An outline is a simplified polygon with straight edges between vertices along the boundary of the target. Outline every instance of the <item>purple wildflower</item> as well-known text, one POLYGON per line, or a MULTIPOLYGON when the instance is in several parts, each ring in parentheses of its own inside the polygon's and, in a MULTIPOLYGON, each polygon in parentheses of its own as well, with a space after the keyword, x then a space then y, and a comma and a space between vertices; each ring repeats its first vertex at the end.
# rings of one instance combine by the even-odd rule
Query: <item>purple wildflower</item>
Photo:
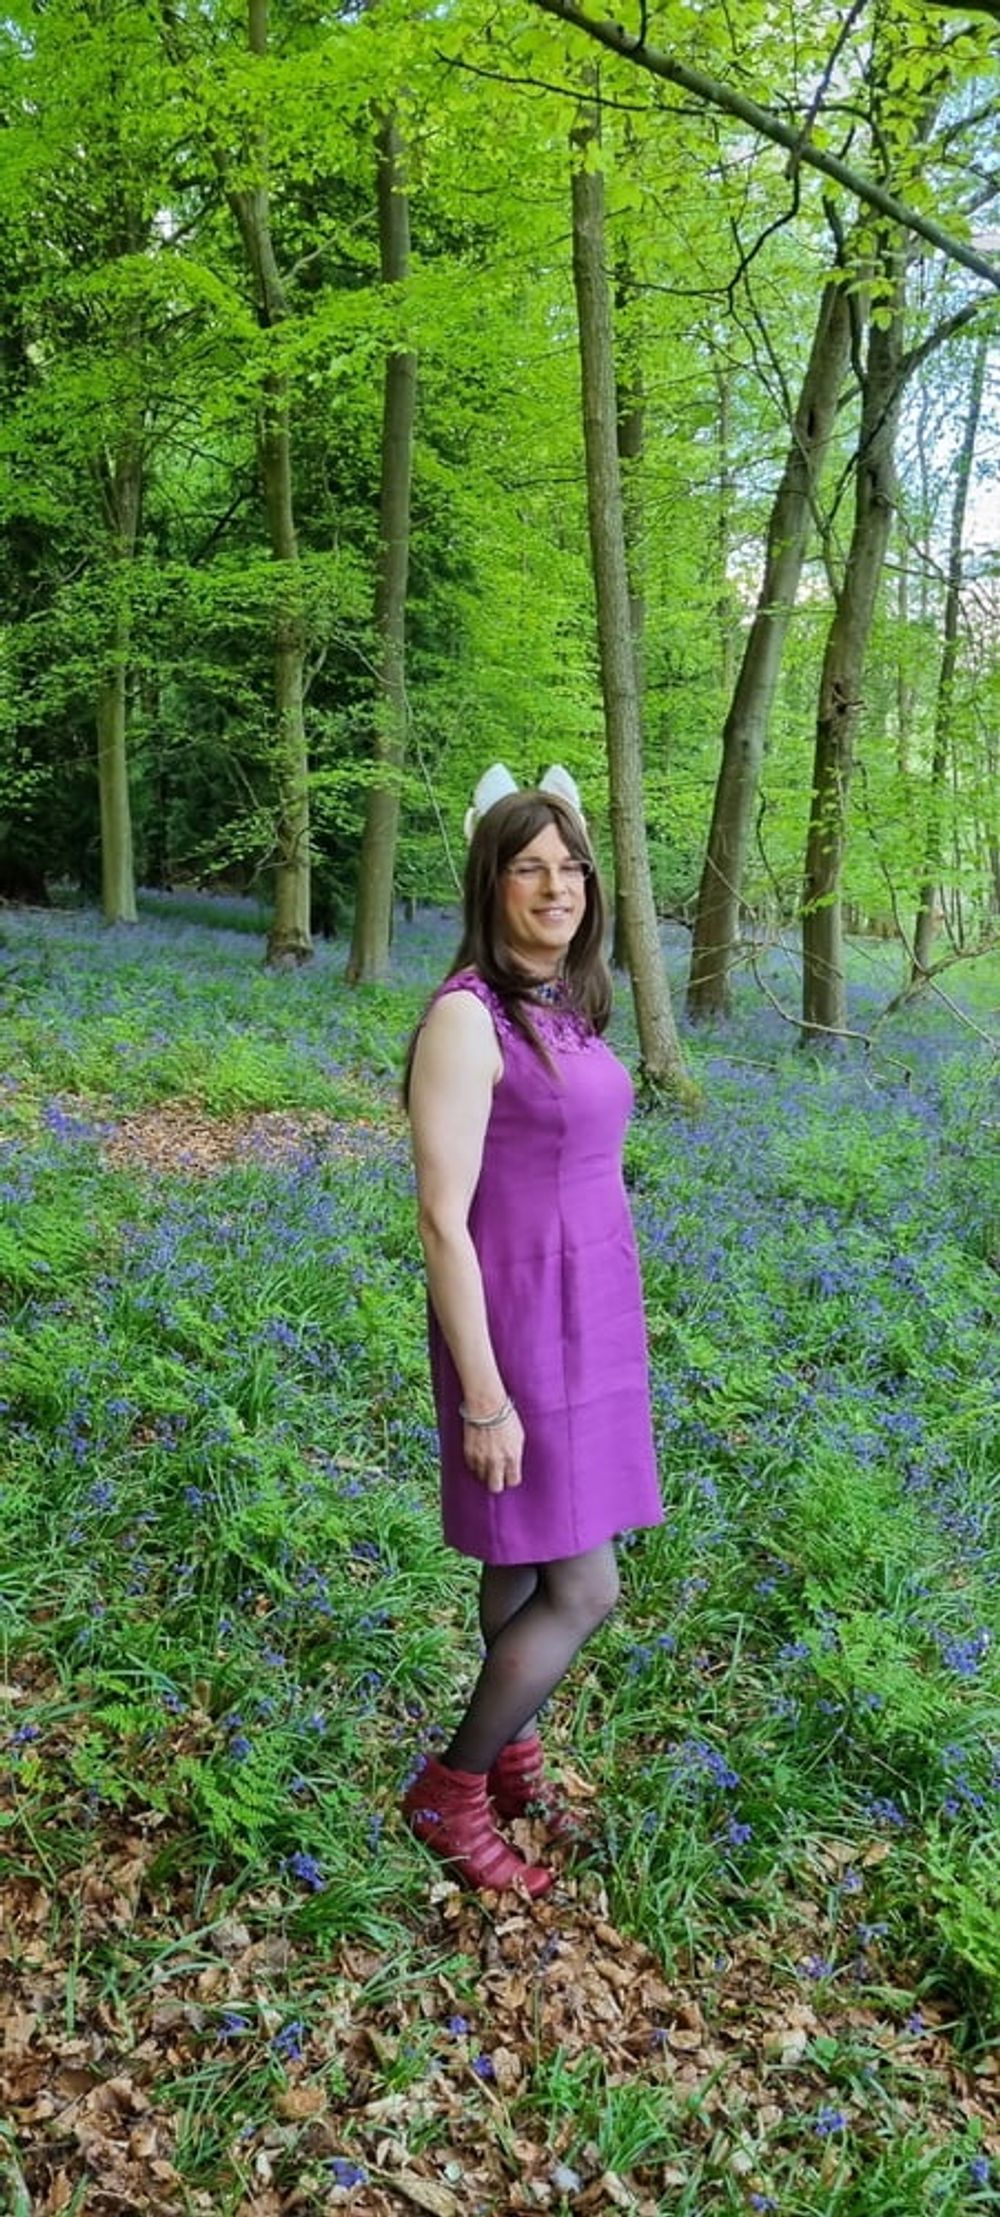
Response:
POLYGON ((895 1802, 887 1797, 870 1797, 865 1805, 867 1814, 873 1821, 891 1828, 902 1829, 906 1827, 906 1817, 895 1802))
POLYGON ((323 1890, 325 1881, 321 1866, 314 1857, 302 1850, 296 1850, 286 1861, 283 1867, 309 1890, 316 1892, 323 1890))
POLYGON ((332 2159, 329 2166, 331 2178, 335 2186, 345 2188, 350 2188, 367 2183, 367 2173, 364 2167, 345 2157, 339 2156, 332 2159))

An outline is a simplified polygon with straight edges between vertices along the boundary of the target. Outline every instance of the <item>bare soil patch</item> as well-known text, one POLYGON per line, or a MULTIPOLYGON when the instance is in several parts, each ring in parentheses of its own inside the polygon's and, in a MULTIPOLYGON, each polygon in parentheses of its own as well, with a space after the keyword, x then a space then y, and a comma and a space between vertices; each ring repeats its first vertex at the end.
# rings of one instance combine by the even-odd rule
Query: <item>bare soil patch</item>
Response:
POLYGON ((166 1174, 199 1177, 209 1176, 240 1162, 275 1165, 305 1158, 331 1157, 364 1162, 388 1148, 399 1135, 396 1121, 387 1117, 385 1123, 340 1119, 320 1111, 258 1111, 227 1117, 211 1116, 195 1104, 181 1099, 158 1103, 120 1117, 104 1140, 103 1151, 109 1162, 166 1174))

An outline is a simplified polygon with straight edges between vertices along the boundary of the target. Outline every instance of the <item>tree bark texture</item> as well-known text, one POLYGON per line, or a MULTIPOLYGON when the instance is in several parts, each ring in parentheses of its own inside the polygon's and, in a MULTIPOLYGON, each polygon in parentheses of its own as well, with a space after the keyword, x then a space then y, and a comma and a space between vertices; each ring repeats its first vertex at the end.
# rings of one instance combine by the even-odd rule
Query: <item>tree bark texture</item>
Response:
POLYGON ((905 262, 899 237, 885 243, 881 264, 890 286, 869 329, 854 485, 852 530, 839 596, 827 637, 820 681, 803 888, 803 1043, 846 1030, 846 994, 840 888, 855 734, 862 706, 861 689, 865 659, 896 503, 895 448, 902 391, 905 262))
MULTIPOLYGON (((603 176, 576 161, 572 178, 573 269, 578 319, 590 541, 596 600, 599 654, 608 752, 611 823, 620 914, 637 1019, 643 1075, 648 1085, 683 1094, 690 1088, 675 1027, 655 911, 644 819, 641 718, 632 633, 617 422, 612 313, 606 261, 603 176)), ((577 157, 595 133, 594 122, 586 115, 572 134, 577 157)))
MULTIPOLYGON (((383 978, 388 970, 402 774, 406 748, 405 637, 413 445, 417 376, 417 354, 405 349, 389 353, 384 371, 378 556, 374 612, 379 656, 375 688, 373 743, 374 777, 367 794, 351 950, 347 970, 349 983, 383 978)), ((402 285, 410 270, 409 204, 405 187, 403 146, 395 120, 386 116, 380 126, 378 148, 378 201, 381 275, 384 285, 402 285)))
POLYGON ((958 656, 963 576, 963 543, 968 496, 982 405, 989 341, 982 336, 974 354, 967 412, 956 468, 950 525, 947 579, 943 620, 943 642, 935 705, 935 719, 922 882, 919 891, 914 934, 911 978, 915 987, 925 980, 932 959, 935 907, 941 856, 941 810, 951 748, 955 675, 958 656))
POLYGON ((695 918, 687 996, 688 1014, 697 1019, 727 1013, 730 1003, 730 972, 738 947, 740 902, 757 790, 780 667, 812 523, 815 495, 833 428, 850 352, 850 308, 845 286, 831 279, 824 290, 795 417, 790 446, 768 523, 763 580, 723 730, 721 760, 695 918))
POLYGON ((98 682, 96 709, 97 766, 101 841, 102 911, 106 922, 132 924, 137 922, 127 740, 127 682, 132 623, 129 572, 136 548, 142 492, 143 460, 138 436, 124 436, 113 455, 107 457, 99 475, 111 557, 110 593, 111 603, 106 657, 98 682))

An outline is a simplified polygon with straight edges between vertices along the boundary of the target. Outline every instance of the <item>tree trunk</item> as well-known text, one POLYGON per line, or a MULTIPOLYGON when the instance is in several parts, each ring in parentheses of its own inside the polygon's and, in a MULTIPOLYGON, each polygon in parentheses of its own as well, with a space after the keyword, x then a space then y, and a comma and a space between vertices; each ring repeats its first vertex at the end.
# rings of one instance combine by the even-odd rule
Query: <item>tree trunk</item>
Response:
POLYGON ((986 336, 979 339, 973 362, 967 414, 956 469, 950 529, 947 579, 943 624, 943 648, 936 696, 934 734, 922 883, 919 890, 910 982, 917 987, 925 980, 932 959, 935 903, 941 855, 941 806, 950 752, 955 673, 958 655, 963 569, 963 536, 973 460, 982 404, 988 347, 986 336))
MULTIPOLYGON (((379 643, 373 738, 374 776, 367 795, 351 951, 346 974, 350 983, 385 977, 388 968, 401 781, 406 745, 405 633, 409 546, 413 436, 418 358, 412 351, 396 350, 389 354, 384 372, 379 540, 374 619, 379 643)), ((385 285, 402 285, 409 273, 409 209, 404 177, 402 143, 394 121, 388 116, 381 124, 378 148, 378 194, 381 278, 385 285)))
MULTIPOLYGON (((627 321, 636 300, 627 243, 619 247, 616 266, 615 309, 626 328, 616 348, 616 438, 621 469, 626 570, 628 581, 629 615, 641 727, 644 719, 645 675, 645 599, 643 565, 643 513, 641 465, 645 441, 645 397, 640 349, 627 321)), ((612 958, 614 968, 627 967, 624 915, 616 884, 612 958)))
MULTIPOLYGON (((575 161, 572 179, 573 266, 578 319, 589 526, 596 601, 599 652, 608 754, 611 820, 617 888, 638 1028, 643 1078, 648 1085, 683 1095, 691 1091, 676 1032, 658 932, 644 822, 641 719, 631 624, 617 419, 612 317, 606 263, 603 175, 575 161)), ((589 110, 572 133, 573 150, 580 157, 597 130, 589 110)))
POLYGON ((900 239, 886 238, 879 261, 888 286, 869 331, 854 487, 852 533, 841 587, 827 639, 820 682, 812 780, 812 805, 806 845, 803 893, 803 1043, 841 1032, 847 1027, 840 888, 855 733, 860 714, 863 669, 896 502, 895 447, 902 389, 905 260, 900 239))
POLYGON ((110 587, 112 602, 107 653, 98 684, 95 720, 101 841, 102 913, 109 924, 137 922, 127 742, 127 680, 132 626, 130 572, 137 542, 142 486, 142 452, 139 438, 127 435, 99 471, 100 490, 109 536, 112 561, 110 587))
POLYGON ((909 578, 907 568, 909 549, 902 533, 899 542, 896 618, 899 638, 896 675, 896 757, 899 774, 904 783, 909 780, 911 771, 911 751, 917 688, 911 665, 909 578))
POLYGON ((984 937, 1000 919, 1000 838, 997 827, 995 800, 1000 774, 1000 760, 991 723, 987 719, 985 732, 987 820, 983 828, 983 840, 987 867, 984 925, 984 937))
POLYGON ((280 967, 305 961, 313 952, 310 925, 310 817, 308 752, 304 712, 304 669, 306 644, 294 509, 289 405, 286 379, 278 374, 267 380, 258 434, 258 458, 272 553, 281 568, 275 591, 274 626, 274 695, 276 716, 274 766, 277 811, 275 831, 274 912, 267 944, 267 964, 280 967))
POLYGON ((824 291, 793 427, 792 440, 769 519, 763 580, 723 731, 721 762, 695 920, 687 997, 688 1014, 697 1019, 729 1012, 730 970, 739 939, 739 909, 754 807, 774 697, 811 526, 815 492, 834 425, 838 399, 849 359, 850 311, 845 285, 831 280, 824 291))
POLYGON ((109 660, 99 684, 96 711, 97 755, 100 819, 102 910, 106 922, 132 924, 137 921, 127 747, 127 664, 130 636, 130 621, 126 606, 120 605, 114 615, 109 643, 109 660))
POLYGON ((717 420, 719 469, 716 535, 716 563, 719 585, 716 609, 719 638, 719 674, 721 699, 730 700, 734 686, 737 636, 734 597, 729 584, 731 522, 734 482, 732 459, 732 369, 728 363, 720 362, 713 349, 712 365, 718 404, 717 420))
MULTIPOLYGON (((307 960, 313 954, 310 924, 309 765, 304 713, 304 670, 307 643, 296 531, 288 382, 282 371, 274 370, 265 379, 257 436, 258 459, 272 555, 281 569, 275 592, 274 633, 274 691, 276 714, 275 779, 277 814, 275 829, 275 910, 267 945, 267 963, 279 967, 307 960)), ((255 150, 260 181, 228 192, 252 275, 258 315, 264 329, 275 329, 290 313, 273 246, 265 143, 260 139, 255 150)), ((262 58, 267 54, 269 0, 248 0, 248 43, 252 54, 262 58)))

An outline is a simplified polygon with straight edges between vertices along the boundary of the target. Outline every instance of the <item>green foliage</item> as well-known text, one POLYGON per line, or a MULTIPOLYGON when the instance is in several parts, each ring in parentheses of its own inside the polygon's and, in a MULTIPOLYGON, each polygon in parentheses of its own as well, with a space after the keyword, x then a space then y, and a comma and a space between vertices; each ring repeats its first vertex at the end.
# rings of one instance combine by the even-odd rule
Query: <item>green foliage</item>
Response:
POLYGON ((958 1859, 951 1841, 937 1837, 928 1843, 927 1871, 930 1891, 941 1936, 959 1963, 973 1972, 983 1983, 983 1991, 992 1999, 1000 1979, 1000 1846, 995 1838, 975 1840, 958 1859))

